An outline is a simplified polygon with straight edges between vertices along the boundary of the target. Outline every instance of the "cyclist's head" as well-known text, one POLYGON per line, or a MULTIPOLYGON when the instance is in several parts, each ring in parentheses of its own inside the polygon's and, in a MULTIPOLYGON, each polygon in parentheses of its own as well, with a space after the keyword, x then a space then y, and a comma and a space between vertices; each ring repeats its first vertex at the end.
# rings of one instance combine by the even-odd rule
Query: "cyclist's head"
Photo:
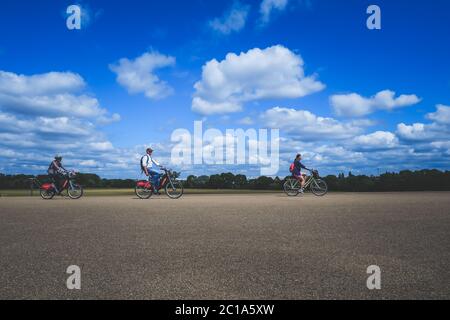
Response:
POLYGON ((301 154, 297 154, 296 156, 296 160, 300 160, 301 158, 301 154))
POLYGON ((151 155, 153 151, 153 149, 151 148, 147 148, 146 151, 147 154, 151 155))
POLYGON ((56 155, 54 159, 57 161, 62 161, 62 156, 58 155, 56 155))

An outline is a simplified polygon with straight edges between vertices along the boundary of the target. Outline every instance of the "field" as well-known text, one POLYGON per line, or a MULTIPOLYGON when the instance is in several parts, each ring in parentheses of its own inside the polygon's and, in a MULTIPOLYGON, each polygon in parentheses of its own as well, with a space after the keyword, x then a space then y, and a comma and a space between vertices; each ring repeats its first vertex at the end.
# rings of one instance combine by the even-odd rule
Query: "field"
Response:
MULTIPOLYGON (((272 190, 251 190, 229 189, 185 189, 185 194, 241 194, 264 193, 277 193, 282 191, 272 190)), ((92 196, 134 196, 134 189, 130 188, 128 189, 84 189, 84 195, 89 197, 92 196)), ((30 196, 30 190, 0 190, 0 197, 9 197, 30 196)), ((33 196, 39 196, 39 190, 33 190, 33 196)))
POLYGON ((76 200, 59 197, 46 202, 38 197, 0 197, 0 299, 221 299, 450 299, 450 192, 392 193, 337 193, 318 198, 308 194, 302 197, 290 198, 281 193, 257 194, 189 194, 178 200, 171 200, 164 196, 153 197, 149 200, 140 200, 132 195, 121 196, 118 190, 116 196, 91 196, 76 200), (81 290, 67 290, 66 285, 66 268, 77 264, 81 269, 81 290), (367 269, 372 264, 381 268, 381 290, 370 290, 366 287, 367 269))

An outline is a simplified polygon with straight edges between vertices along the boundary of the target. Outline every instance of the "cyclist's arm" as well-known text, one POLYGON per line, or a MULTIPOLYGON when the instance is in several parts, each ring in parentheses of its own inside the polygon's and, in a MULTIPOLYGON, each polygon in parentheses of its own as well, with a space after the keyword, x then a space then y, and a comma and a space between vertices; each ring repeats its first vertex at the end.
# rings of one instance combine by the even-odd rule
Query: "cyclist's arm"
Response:
POLYGON ((153 158, 151 159, 153 163, 154 164, 159 167, 161 167, 160 163, 159 163, 155 160, 153 158))
POLYGON ((62 165, 58 165, 56 161, 53 161, 53 165, 56 173, 64 173, 66 171, 62 165))
POLYGON ((309 170, 309 169, 300 162, 299 163, 299 164, 302 169, 309 170))

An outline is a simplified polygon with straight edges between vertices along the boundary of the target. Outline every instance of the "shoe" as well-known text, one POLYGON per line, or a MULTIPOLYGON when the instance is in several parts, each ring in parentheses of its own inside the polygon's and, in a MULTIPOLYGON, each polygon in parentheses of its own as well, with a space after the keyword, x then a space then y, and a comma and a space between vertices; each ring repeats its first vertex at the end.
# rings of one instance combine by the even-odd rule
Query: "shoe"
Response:
POLYGON ((304 189, 302 188, 300 188, 299 193, 304 194, 304 189))

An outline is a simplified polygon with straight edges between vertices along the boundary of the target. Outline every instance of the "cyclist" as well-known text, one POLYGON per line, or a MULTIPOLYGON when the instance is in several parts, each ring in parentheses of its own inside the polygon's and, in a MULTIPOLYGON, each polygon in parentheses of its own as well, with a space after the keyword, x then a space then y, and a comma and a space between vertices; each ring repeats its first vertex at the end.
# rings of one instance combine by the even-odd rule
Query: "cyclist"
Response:
POLYGON ((147 177, 149 177, 149 181, 151 182, 154 187, 154 192, 159 195, 160 179, 161 175, 159 171, 155 170, 153 166, 154 165, 158 167, 160 169, 164 168, 152 157, 153 151, 153 149, 149 148, 146 149, 146 153, 141 159, 141 168, 147 177))
POLYGON ((297 154, 295 159, 292 165, 293 165, 292 175, 295 178, 300 182, 301 186, 300 192, 302 193, 304 192, 303 190, 305 183, 305 176, 301 174, 301 169, 306 169, 304 170, 312 171, 309 169, 301 163, 302 158, 301 154, 297 154))
POLYGON ((64 179, 64 175, 68 172, 62 165, 62 156, 56 155, 54 159, 49 166, 48 170, 47 171, 49 176, 52 180, 55 186, 55 187, 57 194, 61 194, 60 187, 62 190, 61 185, 64 179))

